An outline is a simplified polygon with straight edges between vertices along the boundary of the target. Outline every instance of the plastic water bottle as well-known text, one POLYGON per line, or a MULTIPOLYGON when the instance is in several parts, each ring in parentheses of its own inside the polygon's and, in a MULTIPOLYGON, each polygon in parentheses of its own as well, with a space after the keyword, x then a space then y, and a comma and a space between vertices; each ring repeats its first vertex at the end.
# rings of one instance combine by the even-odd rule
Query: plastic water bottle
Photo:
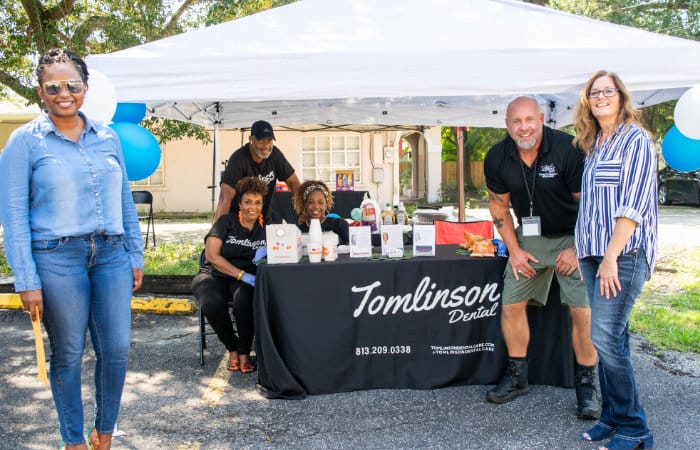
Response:
POLYGON ((400 225, 404 225, 407 224, 407 213, 405 208, 403 202, 399 202, 398 211, 396 215, 396 223, 400 225))
POLYGON ((390 203, 386 203, 386 205, 382 213, 382 225, 390 225, 395 223, 395 217, 390 203))

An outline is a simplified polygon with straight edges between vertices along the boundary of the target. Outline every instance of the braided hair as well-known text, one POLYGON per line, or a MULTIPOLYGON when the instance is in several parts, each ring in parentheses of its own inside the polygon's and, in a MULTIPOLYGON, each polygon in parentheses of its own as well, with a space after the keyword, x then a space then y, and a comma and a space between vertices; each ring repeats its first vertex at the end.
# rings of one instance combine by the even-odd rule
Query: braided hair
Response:
POLYGON ((46 67, 54 64, 70 62, 74 65, 80 76, 83 83, 87 84, 89 76, 89 74, 86 63, 79 55, 67 49, 53 48, 44 53, 40 58, 35 73, 38 82, 41 86, 46 67))

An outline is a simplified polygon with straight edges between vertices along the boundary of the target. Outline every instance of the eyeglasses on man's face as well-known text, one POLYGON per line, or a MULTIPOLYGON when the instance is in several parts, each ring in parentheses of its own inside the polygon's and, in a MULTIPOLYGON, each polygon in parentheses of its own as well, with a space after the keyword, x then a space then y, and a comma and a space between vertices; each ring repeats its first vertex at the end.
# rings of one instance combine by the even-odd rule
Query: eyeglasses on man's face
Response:
POLYGON ((616 95, 618 91, 618 89, 612 88, 607 88, 603 90, 590 90, 588 93, 588 97, 591 98, 598 98, 601 94, 605 97, 612 97, 616 95))
POLYGON ((42 88, 46 94, 51 95, 56 95, 60 93, 64 85, 71 94, 77 94, 82 92, 84 88, 84 84, 82 80, 58 80, 56 81, 49 81, 43 84, 42 88))

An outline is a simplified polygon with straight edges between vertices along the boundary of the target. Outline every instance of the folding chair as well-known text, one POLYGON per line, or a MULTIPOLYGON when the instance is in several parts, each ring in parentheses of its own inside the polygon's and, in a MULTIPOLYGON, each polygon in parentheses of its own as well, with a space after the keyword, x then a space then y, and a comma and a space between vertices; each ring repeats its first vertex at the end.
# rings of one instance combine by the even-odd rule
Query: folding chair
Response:
MULTIPOLYGON (((199 304, 198 310, 199 318, 199 326, 200 342, 199 355, 200 366, 204 366, 204 351, 207 347, 206 336, 215 334, 214 330, 207 331, 206 327, 208 324, 205 315, 201 306, 201 302, 198 298, 197 300, 199 304)), ((233 303, 231 299, 228 304, 229 313, 235 328, 235 317, 232 313, 233 303)), ((202 267, 205 262, 205 250, 202 250, 200 255, 199 266, 202 267)))
POLYGON ((494 235, 493 226, 493 222, 489 220, 484 220, 469 222, 454 222, 434 220, 435 232, 435 240, 437 245, 452 244, 457 244, 465 242, 464 231, 481 236, 488 239, 493 239, 494 235))
POLYGON ((132 191, 133 200, 136 205, 141 204, 148 204, 148 213, 144 215, 140 214, 138 216, 138 220, 147 220, 147 225, 145 235, 145 247, 148 247, 148 243, 150 231, 152 230, 152 236, 153 246, 156 246, 155 228, 153 210, 153 195, 148 191, 132 191))

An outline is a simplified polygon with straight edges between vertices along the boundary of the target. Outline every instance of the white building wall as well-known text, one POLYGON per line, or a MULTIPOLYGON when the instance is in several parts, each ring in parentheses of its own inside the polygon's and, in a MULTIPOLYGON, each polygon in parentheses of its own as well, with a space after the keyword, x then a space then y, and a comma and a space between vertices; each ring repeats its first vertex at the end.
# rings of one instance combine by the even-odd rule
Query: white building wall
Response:
MULTIPOLYGON (((135 187, 134 189, 147 189, 154 194, 154 207, 157 212, 195 212, 206 213, 212 211, 211 190, 207 188, 212 184, 212 171, 213 143, 205 145, 191 139, 169 142, 163 148, 163 157, 165 186, 135 187)), ((390 131, 360 132, 361 152, 361 181, 355 183, 355 190, 368 190, 371 196, 383 206, 387 202, 398 203, 398 183, 394 183, 395 172, 397 174, 398 157, 395 143, 400 132, 390 131), (372 171, 376 168, 383 170, 383 182, 375 182, 372 171), (391 155, 385 155, 384 148, 391 148, 391 155)), ((431 128, 426 130, 427 195, 429 201, 436 201, 440 185, 440 128, 431 128)), ((283 152, 302 182, 302 139, 304 132, 275 130, 276 144, 283 152)), ((238 130, 219 130, 219 159, 217 170, 223 170, 223 162, 229 158, 232 152, 248 141, 248 132, 243 133, 238 130)), ((350 134, 352 132, 320 131, 305 133, 318 136, 338 134, 350 134)))

